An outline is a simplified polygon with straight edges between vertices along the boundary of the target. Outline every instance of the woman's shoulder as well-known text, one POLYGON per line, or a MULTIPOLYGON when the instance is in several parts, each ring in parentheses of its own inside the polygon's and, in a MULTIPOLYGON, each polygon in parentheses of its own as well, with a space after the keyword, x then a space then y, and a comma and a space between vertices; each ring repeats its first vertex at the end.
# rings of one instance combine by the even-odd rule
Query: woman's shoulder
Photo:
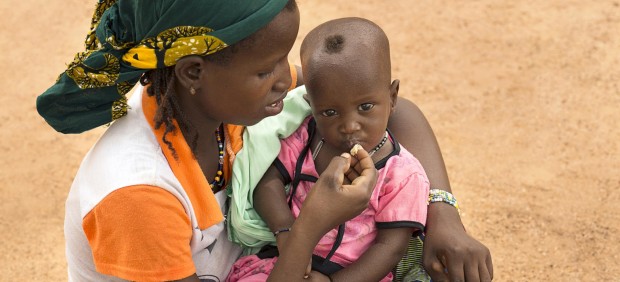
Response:
POLYGON ((144 118, 139 106, 131 109, 128 115, 112 124, 91 149, 82 162, 75 179, 74 186, 87 183, 90 191, 98 190, 104 195, 119 188, 135 185, 150 185, 165 188, 165 184, 174 181, 174 176, 156 138, 149 125, 144 118))

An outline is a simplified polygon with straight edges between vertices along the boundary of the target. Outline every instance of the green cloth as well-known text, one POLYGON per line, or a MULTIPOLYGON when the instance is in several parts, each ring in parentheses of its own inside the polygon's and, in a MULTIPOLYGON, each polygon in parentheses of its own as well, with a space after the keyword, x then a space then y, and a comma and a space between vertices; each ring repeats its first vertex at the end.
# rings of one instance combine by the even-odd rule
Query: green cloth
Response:
POLYGON ((243 135, 243 147, 236 155, 233 166, 233 172, 230 184, 226 191, 231 198, 227 219, 228 234, 230 240, 246 248, 246 254, 255 253, 263 246, 275 242, 275 237, 253 207, 253 190, 266 171, 278 155, 281 147, 280 140, 289 136, 298 129, 305 118, 311 113, 310 108, 303 96, 306 92, 305 86, 301 86, 291 91, 285 99, 283 112, 275 116, 267 118, 255 125, 246 128, 243 135))
POLYGON ((430 282, 431 280, 430 276, 428 275, 423 266, 423 235, 410 237, 405 254, 401 259, 393 271, 394 276, 393 281, 396 282, 430 282))
POLYGON ((76 54, 75 59, 59 77, 55 84, 37 98, 37 111, 56 130, 63 133, 80 133, 115 120, 125 115, 127 111, 127 100, 125 95, 138 81, 140 77, 146 70, 166 67, 176 64, 177 60, 188 55, 209 55, 225 48, 251 35, 269 23, 287 4, 287 0, 100 0, 95 11, 91 25, 91 31, 85 40, 86 50, 76 54))

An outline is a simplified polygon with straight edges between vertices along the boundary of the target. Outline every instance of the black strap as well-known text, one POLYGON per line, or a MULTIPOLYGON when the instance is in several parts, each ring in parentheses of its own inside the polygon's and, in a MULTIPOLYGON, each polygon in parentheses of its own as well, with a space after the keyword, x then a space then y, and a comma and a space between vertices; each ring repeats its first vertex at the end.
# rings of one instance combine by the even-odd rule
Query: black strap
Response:
POLYGON ((279 251, 277 247, 275 246, 269 245, 265 245, 267 246, 263 246, 260 251, 256 254, 259 259, 265 259, 269 258, 278 257, 279 255, 279 251))
POLYGON ((319 256, 313 254, 312 259, 312 269, 321 273, 328 276, 333 274, 344 268, 344 267, 334 262, 325 259, 319 256))
MULTIPOLYGON (((289 208, 292 208, 292 200, 297 190, 298 186, 301 181, 305 181, 316 182, 318 179, 314 176, 301 173, 303 163, 307 155, 316 130, 316 122, 311 118, 308 124, 308 141, 306 145, 302 150, 297 160, 294 175, 292 181, 292 187, 289 200, 288 202, 289 208)), ((339 225, 338 231, 335 242, 325 259, 321 258, 321 263, 317 263, 317 270, 327 275, 335 272, 341 269, 343 267, 336 269, 337 264, 330 261, 331 258, 339 247, 343 240, 345 229, 345 223, 339 225), (329 274, 322 271, 330 272, 329 274)), ((313 258, 313 268, 315 268, 315 261, 313 258)))
POLYGON ((332 248, 328 254, 325 259, 325 261, 330 261, 331 258, 334 254, 342 242, 343 236, 344 238, 345 227, 345 223, 344 223, 340 225, 339 225, 337 234, 336 239, 332 247, 332 248))
POLYGON ((299 173, 299 180, 302 181, 306 181, 313 182, 313 183, 317 182, 318 178, 314 176, 306 174, 301 173, 300 175, 299 173))
POLYGON ((292 187, 288 203, 290 209, 292 207, 292 203, 293 197, 297 191, 298 185, 301 180, 299 176, 301 173, 303 162, 310 148, 311 142, 314 136, 315 132, 315 121, 311 118, 308 124, 308 133, 309 137, 306 146, 302 150, 297 160, 293 178, 292 183, 292 187))
MULTIPOLYGON (((344 267, 338 264, 321 257, 317 255, 312 255, 312 270, 318 271, 325 275, 331 275, 344 268, 344 267)), ((260 251, 256 254, 259 259, 264 259, 271 258, 279 256, 279 252, 276 246, 268 245, 262 247, 260 251)))
POLYGON ((276 158, 273 163, 274 166, 279 172, 282 176, 284 180, 284 183, 285 185, 291 183, 292 179, 283 163, 277 158, 276 158))

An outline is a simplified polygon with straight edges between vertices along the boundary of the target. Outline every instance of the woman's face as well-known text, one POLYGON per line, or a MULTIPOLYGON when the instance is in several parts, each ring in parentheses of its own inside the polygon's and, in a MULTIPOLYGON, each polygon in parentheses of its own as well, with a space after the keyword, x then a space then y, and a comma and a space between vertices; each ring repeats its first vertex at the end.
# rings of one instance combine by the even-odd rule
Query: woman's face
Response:
POLYGON ((201 79, 201 90, 200 106, 205 115, 210 119, 226 123, 242 125, 253 125, 266 117, 275 115, 281 112, 283 107, 283 100, 292 81, 287 57, 297 36, 299 25, 299 13, 296 7, 293 11, 284 8, 267 26, 257 32, 247 46, 241 46, 232 54, 227 62, 220 64, 208 61, 205 74, 201 79))

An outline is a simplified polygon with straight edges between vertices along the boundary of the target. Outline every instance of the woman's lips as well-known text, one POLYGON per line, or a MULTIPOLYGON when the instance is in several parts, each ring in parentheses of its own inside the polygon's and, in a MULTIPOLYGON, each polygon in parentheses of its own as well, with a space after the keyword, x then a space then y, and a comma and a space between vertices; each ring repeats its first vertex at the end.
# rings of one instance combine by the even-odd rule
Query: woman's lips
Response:
POLYGON ((288 91, 284 91, 280 96, 281 97, 267 106, 266 107, 266 112, 268 116, 271 116, 279 114, 283 109, 283 102, 284 98, 286 98, 288 91))
POLYGON ((269 116, 277 115, 278 114, 283 110, 283 97, 275 102, 271 104, 266 107, 266 111, 269 116))

